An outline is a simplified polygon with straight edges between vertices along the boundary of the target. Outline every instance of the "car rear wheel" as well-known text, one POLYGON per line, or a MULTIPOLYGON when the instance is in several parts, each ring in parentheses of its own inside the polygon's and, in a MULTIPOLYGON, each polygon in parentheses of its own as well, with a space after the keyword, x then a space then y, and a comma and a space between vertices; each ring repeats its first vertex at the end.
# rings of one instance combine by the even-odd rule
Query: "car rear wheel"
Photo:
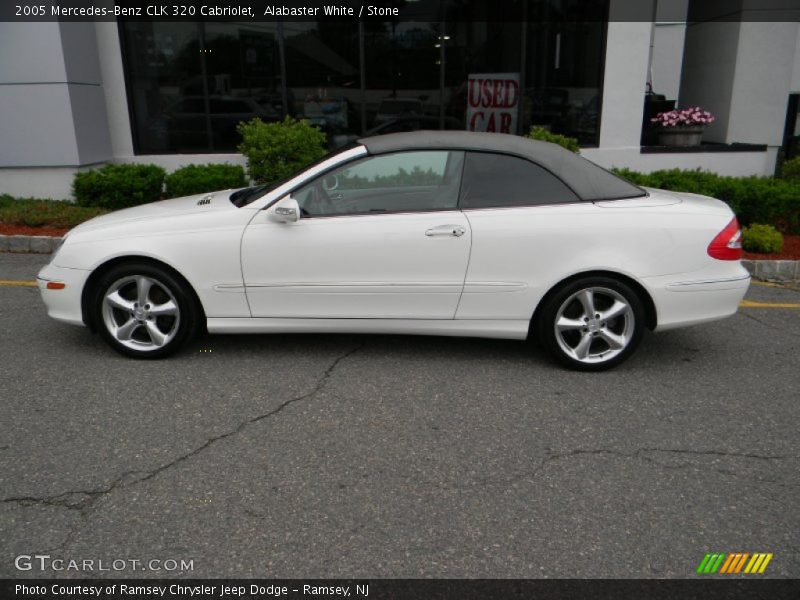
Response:
POLYGON ((626 360, 633 352, 641 340, 645 325, 645 311, 641 299, 631 287, 620 281, 609 277, 587 277, 566 284, 545 300, 535 325, 541 345, 555 358, 563 364, 576 370, 599 371, 611 368, 626 360))
POLYGON ((93 306, 95 323, 105 341, 121 354, 137 358, 161 358, 173 353, 196 331, 198 314, 192 294, 185 284, 172 274, 156 266, 143 263, 128 263, 113 268, 102 276, 96 285, 93 306))

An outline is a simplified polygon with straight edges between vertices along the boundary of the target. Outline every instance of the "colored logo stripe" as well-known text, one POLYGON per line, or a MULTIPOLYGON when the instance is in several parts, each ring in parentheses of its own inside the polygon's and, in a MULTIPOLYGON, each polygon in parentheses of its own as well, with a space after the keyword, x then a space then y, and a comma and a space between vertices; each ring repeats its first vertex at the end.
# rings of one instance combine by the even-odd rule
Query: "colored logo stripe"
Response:
POLYGON ((726 556, 726 553, 717 553, 711 554, 707 553, 698 568, 697 573, 711 574, 716 573, 726 556))
POLYGON ((697 568, 696 573, 701 574, 714 574, 718 572, 721 574, 737 574, 742 572, 746 574, 763 574, 767 565, 773 557, 773 553, 755 553, 751 555, 750 553, 707 553, 697 568))
POLYGON ((773 557, 773 553, 760 553, 758 554, 754 554, 744 571, 746 573, 759 574, 763 573, 767 565, 773 557))
POLYGON ((726 573, 730 572, 731 567, 735 560, 737 556, 736 554, 728 554, 727 558, 720 569, 720 573, 726 573))
POLYGON ((729 559, 723 567, 720 573, 738 573, 749 556, 749 553, 734 553, 729 555, 729 559))

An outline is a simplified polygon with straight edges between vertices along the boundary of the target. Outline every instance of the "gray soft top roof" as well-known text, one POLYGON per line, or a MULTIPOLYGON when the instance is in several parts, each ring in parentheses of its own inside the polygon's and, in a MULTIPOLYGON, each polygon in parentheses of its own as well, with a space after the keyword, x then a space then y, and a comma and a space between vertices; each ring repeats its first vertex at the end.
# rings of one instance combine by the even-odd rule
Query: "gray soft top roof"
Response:
POLYGON ((484 133, 461 131, 416 131, 404 133, 397 133, 359 139, 358 143, 364 145, 370 154, 382 154, 400 151, 445 149, 454 150, 466 150, 503 153, 517 156, 539 164, 564 181, 582 200, 601 200, 643 196, 646 192, 591 162, 555 144, 538 141, 510 134, 484 133))

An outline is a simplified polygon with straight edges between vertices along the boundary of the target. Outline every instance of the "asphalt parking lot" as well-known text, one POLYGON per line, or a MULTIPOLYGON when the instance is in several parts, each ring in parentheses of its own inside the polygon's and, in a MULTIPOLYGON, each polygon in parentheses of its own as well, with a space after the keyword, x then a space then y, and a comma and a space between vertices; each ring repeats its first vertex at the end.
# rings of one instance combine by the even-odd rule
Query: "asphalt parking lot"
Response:
MULTIPOLYGON (((301 335, 204 337, 170 360, 152 362, 123 359, 86 330, 59 324, 47 318, 35 288, 0 284, 0 412, 0 577, 107 576, 104 572, 16 570, 15 556, 41 554, 73 560, 193 560, 193 571, 155 572, 128 567, 111 575, 207 577, 690 577, 706 552, 774 552, 765 576, 800 578, 800 308, 799 290, 753 285, 746 299, 754 305, 725 321, 646 337, 636 356, 616 370, 595 375, 564 371, 528 345, 512 341, 386 336, 301 335)), ((0 254, 0 280, 31 280, 46 257, 0 254)))

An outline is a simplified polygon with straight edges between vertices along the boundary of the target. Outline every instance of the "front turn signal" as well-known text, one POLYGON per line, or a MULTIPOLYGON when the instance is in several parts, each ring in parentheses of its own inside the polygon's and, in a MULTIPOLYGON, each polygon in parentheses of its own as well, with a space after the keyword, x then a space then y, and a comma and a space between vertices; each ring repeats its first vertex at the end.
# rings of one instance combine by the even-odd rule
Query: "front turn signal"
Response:
POLYGON ((55 290, 60 290, 65 288, 66 284, 62 282, 52 281, 48 281, 46 285, 46 289, 55 290))

